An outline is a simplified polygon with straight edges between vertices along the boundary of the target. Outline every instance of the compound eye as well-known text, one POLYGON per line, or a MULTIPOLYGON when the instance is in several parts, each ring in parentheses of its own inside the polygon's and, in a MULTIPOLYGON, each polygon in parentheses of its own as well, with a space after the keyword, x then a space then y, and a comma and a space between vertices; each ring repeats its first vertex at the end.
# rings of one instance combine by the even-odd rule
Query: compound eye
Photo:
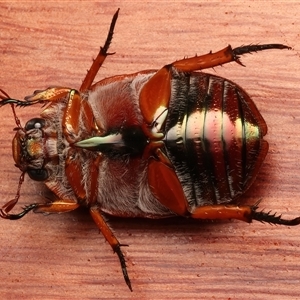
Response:
POLYGON ((40 129, 44 127, 45 125, 45 120, 41 118, 34 118, 30 120, 26 123, 25 128, 27 131, 33 129, 40 129))
POLYGON ((45 181, 48 177, 49 176, 47 170, 45 169, 28 169, 27 172, 29 176, 32 180, 39 181, 45 181))

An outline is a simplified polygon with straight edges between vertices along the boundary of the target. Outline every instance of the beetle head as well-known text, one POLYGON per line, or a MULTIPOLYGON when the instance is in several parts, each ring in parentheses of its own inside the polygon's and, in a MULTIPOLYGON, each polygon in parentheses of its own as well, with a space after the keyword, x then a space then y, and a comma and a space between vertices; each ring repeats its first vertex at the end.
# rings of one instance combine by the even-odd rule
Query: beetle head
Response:
POLYGON ((48 174, 46 170, 43 166, 45 161, 43 148, 44 142, 44 134, 42 129, 45 125, 45 119, 36 118, 30 120, 26 123, 25 128, 16 128, 17 131, 12 143, 12 147, 13 157, 15 161, 17 167, 23 172, 28 173, 29 177, 34 180, 39 181, 43 181, 48 178, 48 174))
POLYGON ((17 127, 15 128, 16 132, 14 139, 13 137, 12 147, 13 157, 15 161, 16 166, 22 171, 22 178, 24 173, 28 173, 29 177, 34 180, 39 181, 45 181, 48 177, 48 173, 44 166, 44 162, 45 162, 43 149, 44 141, 44 135, 43 128, 45 125, 45 120, 40 118, 35 118, 30 120, 26 123, 25 128, 23 128, 16 114, 15 110, 15 106, 27 106, 29 102, 14 99, 10 98, 8 94, 1 89, 0 90, 0 107, 5 105, 10 104, 12 109, 15 120, 17 127))

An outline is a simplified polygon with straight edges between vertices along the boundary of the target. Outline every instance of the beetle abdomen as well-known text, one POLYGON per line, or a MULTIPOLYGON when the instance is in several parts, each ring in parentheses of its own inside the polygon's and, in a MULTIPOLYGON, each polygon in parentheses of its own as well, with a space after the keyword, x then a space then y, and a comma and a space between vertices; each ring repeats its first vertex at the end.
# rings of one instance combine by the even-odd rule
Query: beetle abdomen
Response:
POLYGON ((168 115, 165 128, 165 142, 167 154, 174 167, 190 206, 193 207, 208 204, 224 203, 229 202, 244 192, 249 187, 256 176, 261 164, 265 157, 268 150, 268 143, 262 139, 268 130, 264 120, 251 99, 241 88, 232 82, 220 77, 203 73, 194 73, 190 74, 178 73, 172 77, 172 91, 168 115))

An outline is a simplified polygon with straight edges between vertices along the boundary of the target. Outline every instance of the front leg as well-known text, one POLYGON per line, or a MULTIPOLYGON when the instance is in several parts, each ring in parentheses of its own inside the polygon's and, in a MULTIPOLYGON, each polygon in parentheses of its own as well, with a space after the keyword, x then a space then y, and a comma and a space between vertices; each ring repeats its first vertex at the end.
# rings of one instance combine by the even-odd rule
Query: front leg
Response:
POLYGON ((63 213, 72 211, 78 208, 80 206, 79 205, 76 201, 72 200, 64 199, 66 200, 56 200, 52 202, 46 203, 34 203, 27 206, 23 208, 23 209, 20 213, 16 214, 12 214, 8 213, 11 209, 8 204, 11 202, 9 202, 3 206, 0 210, 0 217, 4 218, 5 219, 16 220, 21 218, 26 215, 26 214, 32 210, 36 213, 43 213, 47 214, 54 213, 63 213))
MULTIPOLYGON (((99 128, 94 121, 94 117, 93 112, 87 100, 88 99, 83 98, 81 93, 74 89, 54 87, 55 88, 49 88, 44 91, 37 92, 32 96, 24 98, 29 102, 36 102, 41 103, 50 102, 48 103, 57 102, 65 102, 66 104, 63 115, 62 124, 62 128, 64 135, 69 143, 72 144, 78 141, 79 136, 82 129, 80 125, 82 120, 85 126, 85 130, 90 133, 97 131, 99 131, 99 128)), ((47 118, 47 106, 44 111, 40 112, 42 117, 45 115, 47 118)), ((21 102, 24 103, 25 101, 21 102)))
MULTIPOLYGON (((77 90, 68 88, 52 87, 54 88, 49 88, 43 91, 37 91, 31 96, 26 97, 24 101, 16 103, 16 105, 24 106, 31 105, 37 103, 49 103, 50 106, 51 103, 66 102, 66 106, 64 110, 63 118, 62 123, 62 127, 64 134, 66 138, 69 143, 74 143, 76 135, 77 137, 80 129, 79 123, 80 117, 82 113, 86 114, 86 120, 93 120, 93 114, 86 101, 81 98, 81 94, 77 90)), ((44 110, 47 116, 47 106, 44 110)), ((43 111, 41 115, 43 118, 43 111)))
POLYGON ((53 87, 45 90, 35 91, 32 96, 27 96, 24 100, 20 100, 11 98, 7 93, 0 89, 0 107, 10 104, 12 109, 16 124, 18 128, 22 129, 21 123, 17 116, 15 111, 15 107, 25 107, 40 104, 46 105, 47 108, 52 103, 56 103, 61 102, 66 100, 72 89, 63 87, 53 87))
POLYGON ((12 106, 13 111, 16 123, 19 128, 22 128, 20 122, 15 113, 14 106, 26 107, 38 104, 47 105, 41 113, 41 116, 47 115, 47 108, 52 104, 56 104, 60 102, 66 103, 63 116, 62 125, 62 129, 67 141, 71 144, 75 143, 81 129, 80 126, 80 119, 84 120, 85 127, 88 132, 96 131, 100 128, 95 124, 92 110, 87 100, 82 98, 81 94, 77 90, 63 87, 52 87, 41 91, 35 91, 33 95, 25 97, 25 100, 19 100, 10 98, 7 94, 0 90, 3 94, 0 93, 0 107, 9 104, 12 106))
POLYGON ((4 91, 0 89, 1 93, 0 94, 0 99, 2 99, 0 102, 0 107, 9 104, 21 107, 25 107, 30 106, 37 104, 41 104, 45 105, 48 103, 55 102, 59 102, 68 95, 71 90, 70 88, 62 87, 52 87, 45 90, 39 90, 35 91, 33 95, 25 97, 25 100, 19 100, 11 98, 4 91))

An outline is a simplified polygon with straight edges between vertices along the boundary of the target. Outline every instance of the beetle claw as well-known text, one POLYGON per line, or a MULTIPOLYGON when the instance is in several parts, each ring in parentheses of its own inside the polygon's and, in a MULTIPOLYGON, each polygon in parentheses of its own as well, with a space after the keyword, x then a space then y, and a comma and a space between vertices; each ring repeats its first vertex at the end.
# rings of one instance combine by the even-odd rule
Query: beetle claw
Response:
POLYGON ((235 58, 235 62, 244 67, 246 67, 241 61, 238 56, 235 58))
POLYGON ((281 213, 280 215, 276 215, 276 211, 275 213, 273 213, 270 211, 266 212, 260 211, 259 212, 257 211, 258 207, 256 203, 255 205, 251 207, 252 211, 252 220, 256 220, 262 222, 262 223, 266 222, 270 224, 276 224, 281 225, 292 226, 299 225, 300 223, 300 217, 295 218, 290 220, 284 219, 283 219, 281 213))
POLYGON ((29 212, 35 208, 36 208, 37 204, 35 203, 26 206, 22 208, 23 210, 18 214, 9 214, 3 209, 0 210, 0 217, 5 218, 3 219, 17 220, 21 218, 27 214, 29 212))
MULTIPOLYGON (((4 99, 0 101, 0 107, 1 107, 8 104, 15 105, 17 107, 22 107, 29 106, 33 104, 35 104, 38 102, 34 101, 25 101, 14 99, 8 98, 4 98, 4 99)), ((2 98, 1 96, 0 94, 0 98, 2 98)))
POLYGON ((124 279, 131 292, 133 291, 132 289, 131 282, 128 275, 126 263, 124 255, 122 251, 121 250, 121 246, 127 246, 129 245, 125 245, 119 244, 114 250, 115 254, 116 252, 118 256, 120 261, 122 271, 124 279))

